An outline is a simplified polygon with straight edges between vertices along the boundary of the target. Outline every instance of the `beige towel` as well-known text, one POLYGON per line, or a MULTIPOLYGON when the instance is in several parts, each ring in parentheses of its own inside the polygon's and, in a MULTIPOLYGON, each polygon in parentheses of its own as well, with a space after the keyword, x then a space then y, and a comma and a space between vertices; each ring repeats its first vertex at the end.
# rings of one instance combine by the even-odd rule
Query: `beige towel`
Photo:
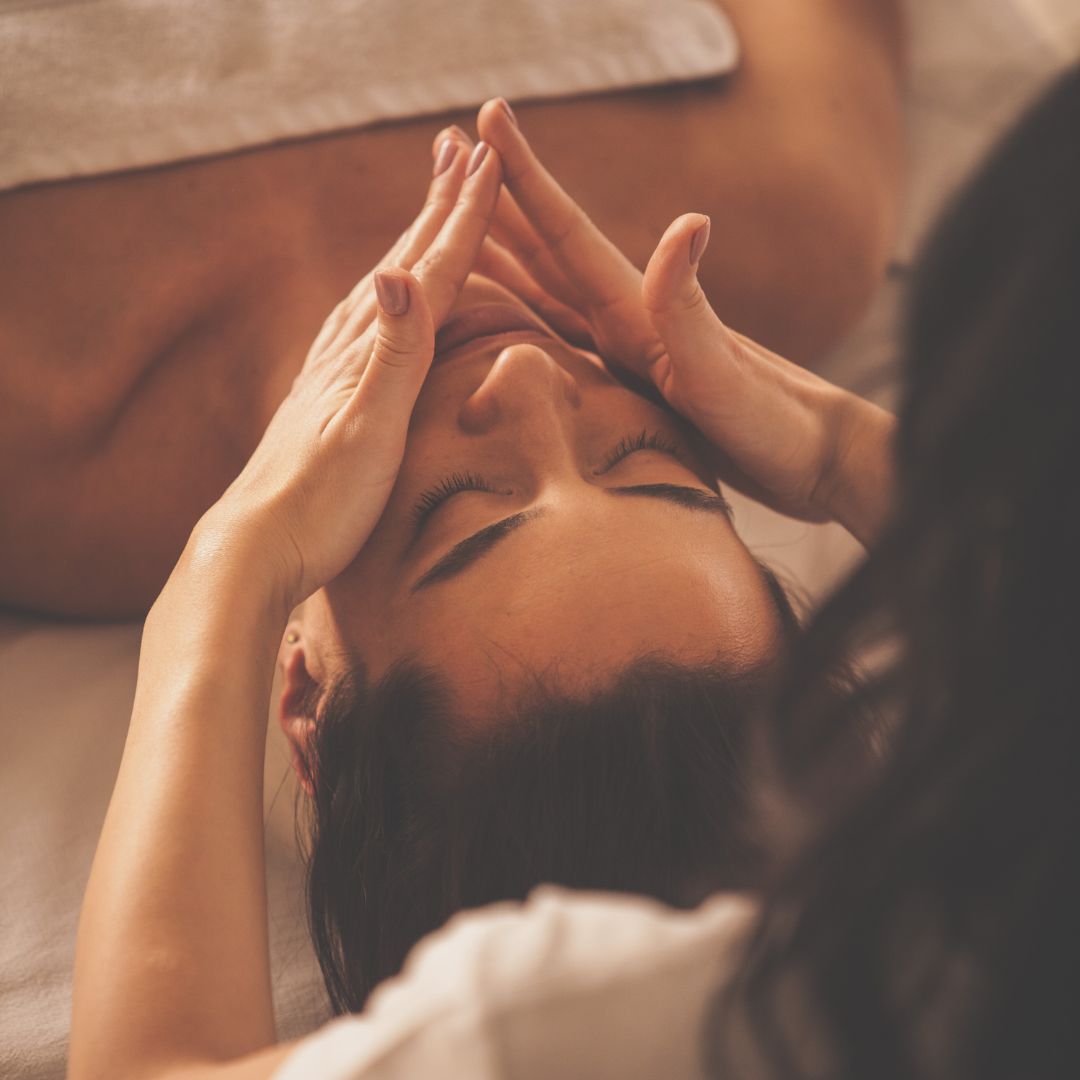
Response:
POLYGON ((477 106, 489 97, 544 98, 723 75, 737 65, 737 41, 728 19, 706 0, 344 0, 0 0, 0 188, 164 163, 387 120, 477 106))

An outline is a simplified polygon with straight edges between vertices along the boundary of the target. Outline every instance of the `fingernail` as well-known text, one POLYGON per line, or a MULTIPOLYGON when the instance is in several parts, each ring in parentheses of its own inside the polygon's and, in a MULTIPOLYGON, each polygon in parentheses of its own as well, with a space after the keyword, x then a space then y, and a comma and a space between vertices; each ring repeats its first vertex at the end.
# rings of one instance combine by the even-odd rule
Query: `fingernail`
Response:
POLYGON ((470 157, 466 172, 466 177, 473 175, 480 167, 488 153, 489 147, 486 142, 480 141, 475 147, 470 157))
POLYGON ((441 144, 434 165, 433 176, 437 177, 448 169, 456 156, 458 149, 458 145, 452 138, 445 138, 441 144))
POLYGON ((508 118, 515 127, 519 126, 514 113, 508 102, 504 99, 500 98, 498 103, 508 118))
POLYGON ((409 293, 405 281, 398 277, 389 274, 383 271, 379 271, 374 274, 374 284, 379 304, 385 312, 391 315, 401 315, 407 312, 409 305, 409 293))
POLYGON ((707 218, 704 224, 700 226, 695 232, 692 237, 689 249, 689 261, 691 266, 696 266, 703 254, 709 239, 711 225, 711 221, 707 218))

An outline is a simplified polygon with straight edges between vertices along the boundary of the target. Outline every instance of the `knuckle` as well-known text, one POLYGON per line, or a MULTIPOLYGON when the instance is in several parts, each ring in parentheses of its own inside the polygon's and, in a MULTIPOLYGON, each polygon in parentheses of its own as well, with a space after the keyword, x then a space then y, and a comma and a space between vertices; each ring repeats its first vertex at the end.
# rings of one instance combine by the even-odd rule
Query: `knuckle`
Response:
POLYGON ((398 369, 407 366, 411 366, 417 351, 417 342, 397 337, 387 336, 380 336, 372 357, 372 362, 388 368, 398 369))
POLYGON ((456 194, 444 186, 441 186, 431 192, 424 207, 424 216, 445 216, 452 210, 456 200, 456 194))
POLYGON ((336 356, 329 359, 333 370, 343 372, 351 372, 363 366, 365 349, 362 341, 353 340, 336 356))
POLYGON ((684 314, 697 317, 709 313, 711 309, 707 298, 701 286, 695 281, 688 295, 684 296, 679 306, 684 314))
POLYGON ((435 247, 430 249, 422 256, 417 260, 412 269, 413 276, 422 281, 431 274, 434 268, 438 265, 439 257, 439 249, 435 247))
POLYGON ((438 244, 425 254, 412 270, 413 275, 418 279, 423 286, 429 287, 432 282, 444 274, 452 253, 442 244, 438 244))
POLYGON ((664 288, 643 290, 643 304, 651 314, 663 318, 691 318, 695 319, 708 313, 711 309, 706 296, 698 283, 694 282, 685 288, 674 291, 664 288))
POLYGON ((590 227, 591 223, 584 211, 574 204, 568 211, 566 219, 557 227, 552 230, 548 245, 557 250, 561 249, 583 231, 590 227))

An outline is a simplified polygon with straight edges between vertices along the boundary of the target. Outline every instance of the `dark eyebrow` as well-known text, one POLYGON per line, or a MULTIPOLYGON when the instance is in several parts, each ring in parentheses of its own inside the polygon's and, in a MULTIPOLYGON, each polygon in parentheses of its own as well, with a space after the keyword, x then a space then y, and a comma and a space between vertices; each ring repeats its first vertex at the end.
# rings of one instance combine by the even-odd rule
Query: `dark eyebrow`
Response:
MULTIPOLYGON (((515 514, 482 529, 455 545, 412 585, 410 592, 414 593, 430 585, 455 577, 474 563, 511 533, 547 512, 542 508, 536 508, 515 514)), ((633 486, 604 488, 605 493, 615 496, 634 496, 658 499, 693 510, 717 514, 730 519, 731 507, 723 497, 710 491, 671 484, 650 484, 633 486)))
POLYGON ((512 532, 545 513, 540 507, 518 513, 487 526, 456 544, 412 585, 410 592, 415 592, 434 583, 452 578, 466 569, 512 532))

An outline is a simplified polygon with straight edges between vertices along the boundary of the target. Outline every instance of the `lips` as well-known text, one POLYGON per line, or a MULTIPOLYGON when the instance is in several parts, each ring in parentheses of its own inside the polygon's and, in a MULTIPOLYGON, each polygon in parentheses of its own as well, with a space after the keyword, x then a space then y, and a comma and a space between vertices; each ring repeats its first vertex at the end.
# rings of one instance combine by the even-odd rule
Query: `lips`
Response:
POLYGON ((442 325, 436 334, 435 347, 436 362, 446 353, 478 338, 516 331, 531 331, 550 337, 550 331, 540 321, 524 310, 508 304, 491 303, 471 307, 450 316, 442 325))

